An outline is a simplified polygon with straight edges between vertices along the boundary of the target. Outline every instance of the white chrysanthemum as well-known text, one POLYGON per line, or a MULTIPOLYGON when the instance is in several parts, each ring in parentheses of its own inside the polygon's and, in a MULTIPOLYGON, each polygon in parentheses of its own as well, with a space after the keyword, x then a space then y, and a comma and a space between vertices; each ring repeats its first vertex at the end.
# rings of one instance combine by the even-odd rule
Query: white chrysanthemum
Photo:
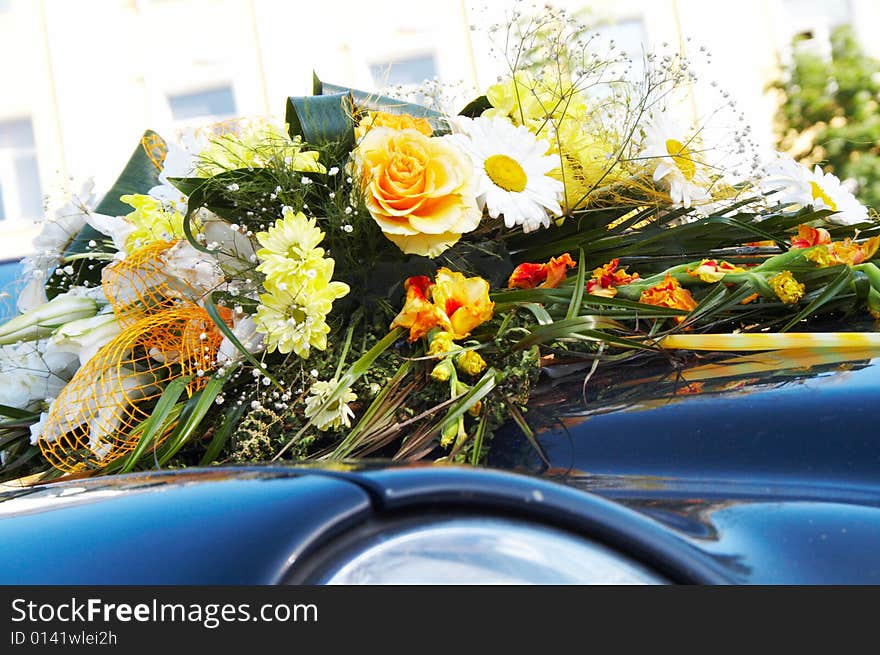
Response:
POLYGON ((0 373, 4 382, 0 387, 0 404, 24 410, 34 410, 49 399, 56 397, 75 372, 79 364, 76 355, 58 352, 48 348, 48 340, 0 346, 0 373))
POLYGON ((351 419, 355 416, 348 404, 356 400, 358 396, 348 387, 343 391, 338 398, 328 403, 332 393, 339 383, 335 378, 328 381, 317 381, 311 386, 305 407, 305 417, 310 419, 318 430, 325 430, 342 426, 347 428, 351 426, 351 419))
POLYGON ((694 148, 695 144, 693 135, 690 135, 668 116, 662 115, 654 118, 646 128, 646 138, 644 147, 638 158, 645 160, 648 166, 653 168, 653 178, 655 182, 661 182, 667 189, 674 204, 690 209, 694 204, 712 199, 707 187, 710 183, 704 164, 700 161, 694 148))
POLYGON ((458 133, 450 137, 467 152, 473 161, 476 180, 475 194, 481 208, 488 208, 489 217, 496 218, 503 216, 508 229, 520 224, 524 232, 530 232, 542 227, 549 227, 551 216, 562 214, 560 203, 564 193, 563 183, 549 176, 548 172, 561 167, 559 155, 547 155, 549 143, 539 139, 524 126, 515 126, 507 119, 496 117, 482 117, 474 119, 460 117, 453 120, 458 133))
POLYGON ((868 220, 868 211, 841 182, 834 174, 824 173, 817 164, 812 172, 806 167, 787 155, 780 153, 775 161, 767 166, 767 175, 760 185, 763 190, 776 192, 770 197, 785 205, 795 204, 803 206, 811 206, 815 209, 827 209, 836 212, 828 217, 829 221, 845 225, 859 224, 868 220))
POLYGON ((93 212, 97 201, 94 191, 94 181, 90 179, 83 183, 77 192, 71 194, 65 203, 54 212, 54 216, 46 218, 43 222, 41 232, 33 241, 34 254, 23 259, 23 277, 27 282, 25 288, 21 291, 17 305, 18 311, 25 312, 47 301, 44 287, 50 271, 62 262, 62 256, 72 241, 80 232, 93 212))

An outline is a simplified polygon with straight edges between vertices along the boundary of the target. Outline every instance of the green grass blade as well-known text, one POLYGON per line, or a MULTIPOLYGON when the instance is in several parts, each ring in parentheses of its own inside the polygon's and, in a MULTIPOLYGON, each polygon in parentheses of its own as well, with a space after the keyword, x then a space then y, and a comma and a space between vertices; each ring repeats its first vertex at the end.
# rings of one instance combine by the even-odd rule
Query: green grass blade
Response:
POLYGON ((241 343, 220 315, 213 298, 215 294, 211 293, 209 297, 205 299, 204 305, 207 312, 218 329, 233 345, 243 356, 246 360, 254 366, 280 390, 283 390, 283 386, 267 371, 262 363, 253 356, 241 343))
POLYGON ((140 437, 135 448, 127 457, 120 470, 121 473, 126 473, 131 471, 150 446, 157 434, 169 424, 169 419, 173 420, 176 408, 178 415, 182 405, 177 401, 191 380, 191 376, 184 376, 173 379, 166 387, 149 417, 140 426, 140 437))
POLYGON ((168 440, 168 445, 159 459, 159 463, 164 466, 188 441, 213 405, 216 398, 221 392, 230 374, 222 377, 213 377, 200 392, 192 397, 184 410, 181 414, 182 418, 177 427, 168 440))
POLYGON ((581 302, 584 294, 586 281, 585 280, 586 269, 585 262, 585 256, 583 248, 579 248, 578 273, 568 310, 566 314, 566 319, 571 319, 577 316, 581 306, 581 302))
POLYGON ((214 462, 221 452, 239 421, 247 409, 246 404, 232 406, 226 413, 222 424, 216 428, 214 435, 204 455, 200 461, 200 465, 204 466, 214 462))
POLYGON ((844 265, 839 273, 825 288, 819 295, 794 317, 779 331, 782 332, 787 332, 799 322, 814 312, 820 307, 830 301, 835 299, 840 292, 851 283, 852 273, 849 267, 844 265))

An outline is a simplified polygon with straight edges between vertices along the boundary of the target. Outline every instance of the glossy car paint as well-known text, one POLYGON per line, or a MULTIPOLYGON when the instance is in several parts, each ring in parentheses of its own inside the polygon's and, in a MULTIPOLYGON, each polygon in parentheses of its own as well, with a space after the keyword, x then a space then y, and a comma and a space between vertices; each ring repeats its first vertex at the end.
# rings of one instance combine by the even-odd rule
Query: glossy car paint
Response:
POLYGON ((880 435, 877 422, 880 399, 880 352, 846 352, 704 358, 671 374, 667 365, 657 373, 637 366, 604 387, 602 379, 593 379, 584 403, 582 378, 574 385, 561 384, 536 414, 544 414, 545 427, 537 436, 547 461, 542 461, 513 430, 496 439, 493 464, 552 478, 569 486, 603 496, 658 521, 721 564, 732 581, 744 583, 826 583, 877 584, 880 580, 880 435))
POLYGON ((310 581, 309 576, 339 541, 401 519, 456 515, 512 516, 562 528, 620 550, 676 582, 733 583, 879 583, 880 573, 880 448, 874 421, 880 396, 880 368, 871 353, 800 354, 774 360, 765 356, 703 357, 653 371, 637 365, 606 380, 594 376, 584 388, 582 372, 572 385, 561 378, 536 396, 528 420, 537 427, 544 460, 515 429, 501 431, 493 443, 491 466, 527 474, 437 466, 389 467, 382 462, 330 470, 276 467, 222 468, 139 474, 34 487, 0 493, 0 583, 137 584, 256 584, 310 581))

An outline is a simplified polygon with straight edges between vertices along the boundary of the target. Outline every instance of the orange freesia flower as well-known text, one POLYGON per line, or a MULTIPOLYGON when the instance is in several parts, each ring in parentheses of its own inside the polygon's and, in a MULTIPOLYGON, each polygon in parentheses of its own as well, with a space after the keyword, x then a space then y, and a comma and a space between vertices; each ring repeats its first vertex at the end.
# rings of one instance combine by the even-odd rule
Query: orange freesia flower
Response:
POLYGON ((452 339, 466 338, 473 329, 493 317, 494 303, 489 300, 489 282, 479 277, 467 278, 460 273, 451 271, 445 267, 439 269, 433 282, 425 276, 410 277, 405 283, 407 298, 403 307, 390 326, 410 328, 409 342, 414 341, 424 336, 433 328, 438 327, 450 334, 452 339))
MULTIPOLYGON (((667 273, 663 282, 643 291, 639 299, 640 303, 691 311, 698 305, 689 291, 683 288, 676 279, 667 273)), ((681 322, 685 317, 675 317, 677 322, 681 322)))
POLYGON ((414 341, 423 336, 431 329, 436 326, 443 325, 447 318, 445 314, 429 300, 428 295, 433 283, 427 276, 415 276, 409 278, 405 281, 406 299, 404 306, 391 325, 392 329, 399 326, 410 328, 410 334, 409 341, 414 341))
POLYGON ((828 231, 823 228, 814 228, 803 224, 798 227, 798 236, 791 238, 791 248, 796 249, 801 249, 829 243, 831 242, 831 237, 828 231))
POLYGON ((433 302, 444 312, 450 322, 453 339, 457 340, 468 336, 473 329, 492 318, 495 303, 489 300, 489 284, 485 279, 478 277, 465 278, 461 273, 443 267, 438 270, 435 279, 435 285, 432 289, 433 302))
POLYGON ((817 248, 805 254, 806 258, 814 262, 820 267, 826 267, 841 264, 853 266, 869 260, 875 255, 880 247, 880 236, 870 238, 860 244, 847 237, 842 241, 827 243, 824 248, 817 248))
POLYGON ((725 261, 717 261, 713 259, 703 259, 695 269, 687 269, 688 274, 694 277, 699 277, 703 282, 710 283, 714 283, 720 281, 727 273, 740 273, 745 272, 745 269, 731 264, 725 261))
POLYGON ((617 291, 616 287, 628 284, 641 278, 638 273, 630 274, 626 273, 626 267, 619 267, 619 258, 614 258, 609 263, 595 269, 594 268, 592 277, 587 283, 586 289, 588 294, 611 298, 617 295, 617 291))
POLYGON ((510 277, 508 283, 508 288, 532 289, 539 285, 543 288, 555 288, 565 279, 567 269, 575 267, 575 263, 567 252, 559 257, 552 258, 546 264, 525 263, 516 267, 510 277))

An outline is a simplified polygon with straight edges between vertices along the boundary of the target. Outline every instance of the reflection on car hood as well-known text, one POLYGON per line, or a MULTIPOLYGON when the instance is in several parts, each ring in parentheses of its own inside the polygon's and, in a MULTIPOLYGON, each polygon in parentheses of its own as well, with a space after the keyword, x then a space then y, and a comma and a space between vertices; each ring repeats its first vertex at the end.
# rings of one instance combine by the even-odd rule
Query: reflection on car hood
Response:
MULTIPOLYGON (((528 415, 542 453, 538 453, 514 426, 503 429, 493 442, 490 466, 524 473, 602 497, 644 515, 685 544, 710 556, 732 581, 767 583, 880 583, 880 443, 876 428, 880 398, 880 352, 790 352, 786 354, 709 355, 651 365, 637 361, 604 375, 601 369, 583 385, 583 373, 555 378, 536 394, 528 415)), ((0 493, 0 524, 31 517, 48 525, 63 526, 65 514, 81 522, 64 533, 76 532, 82 548, 107 532, 100 522, 126 505, 160 511, 163 497, 174 503, 161 534, 177 529, 180 539, 192 538, 212 521, 252 523, 255 530, 274 530, 281 541, 292 524, 313 531, 341 510, 351 520, 376 497, 376 487, 391 477, 381 471, 401 464, 372 460, 292 467, 271 465, 144 473, 23 488, 6 485, 0 493), (319 517, 309 493, 348 499, 346 505, 322 507, 323 517, 319 517), (176 504, 179 497, 202 502, 199 511, 176 504), (288 526, 278 525, 278 515, 287 516, 288 526)), ((427 464, 405 468, 426 475, 413 477, 413 484, 437 485, 435 473, 456 469, 427 464)), ((240 574, 241 581, 266 579, 282 565, 274 561, 270 567, 240 574)), ((131 515, 131 531, 143 530, 137 515, 131 515)), ((251 550, 264 538, 248 532, 251 550)), ((225 540, 241 531, 223 527, 225 540)), ((120 529, 123 534, 137 542, 139 533, 120 529)))
POLYGON ((877 350, 803 351, 708 356, 652 365, 636 362, 583 382, 584 374, 553 380, 540 394, 529 415, 542 453, 538 453, 515 428, 508 428, 493 441, 492 465, 546 477, 609 498, 652 517, 725 562, 736 579, 743 581, 788 582, 848 581, 855 583, 880 580, 880 463, 880 354, 877 350))

